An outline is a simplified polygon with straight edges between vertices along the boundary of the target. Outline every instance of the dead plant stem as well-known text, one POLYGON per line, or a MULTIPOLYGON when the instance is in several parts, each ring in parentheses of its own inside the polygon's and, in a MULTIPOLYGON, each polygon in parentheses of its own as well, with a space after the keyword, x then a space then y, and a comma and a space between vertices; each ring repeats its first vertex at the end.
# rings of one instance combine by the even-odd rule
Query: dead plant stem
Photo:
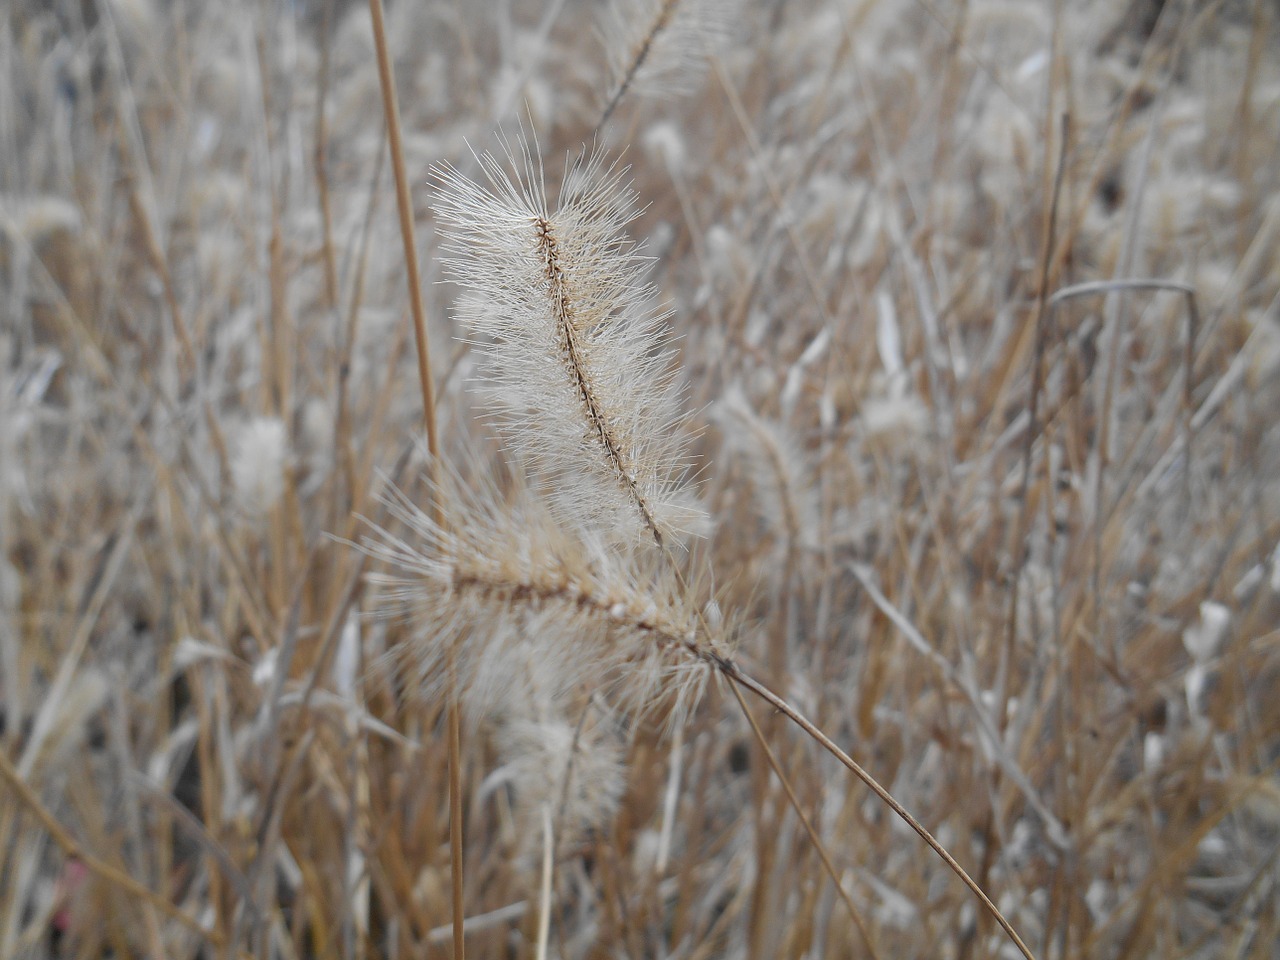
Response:
POLYGON ((997 921, 1027 960, 1035 960, 1034 956, 1010 923, 981 888, 954 858, 915 817, 911 814, 871 775, 837 745, 821 730, 781 697, 745 673, 731 660, 716 658, 717 668, 732 682, 747 689, 777 709, 838 760, 917 833, 965 884, 997 921))
MULTIPOLYGON (((410 195, 405 166, 398 107, 388 48, 381 0, 369 0, 378 69, 386 119, 387 133, 397 194, 397 202, 415 335, 416 353, 428 447, 431 457, 429 471, 433 481, 438 481, 440 455, 426 321, 419 274, 410 195)), ((455 662, 451 651, 448 667, 447 713, 448 719, 449 785, 452 906, 454 960, 465 960, 464 930, 460 722, 455 662)), ((432 499, 437 522, 442 522, 439 499, 432 499)), ((433 482, 432 489, 439 489, 438 482, 433 482)))
POLYGON ((749 708, 736 683, 732 683, 730 687, 773 771, 778 778, 791 804, 810 839, 847 910, 874 960, 879 960, 880 955, 861 915, 844 886, 825 847, 812 823, 802 807, 792 785, 782 769, 755 717, 749 708))
POLYGON ((224 940, 217 933, 202 926, 199 921, 131 876, 85 849, 42 803, 36 794, 14 767, 5 753, 0 750, 0 776, 7 782, 19 800, 32 814, 68 858, 78 860, 90 871, 108 883, 121 888, 167 916, 179 922, 215 946, 224 946, 224 940))

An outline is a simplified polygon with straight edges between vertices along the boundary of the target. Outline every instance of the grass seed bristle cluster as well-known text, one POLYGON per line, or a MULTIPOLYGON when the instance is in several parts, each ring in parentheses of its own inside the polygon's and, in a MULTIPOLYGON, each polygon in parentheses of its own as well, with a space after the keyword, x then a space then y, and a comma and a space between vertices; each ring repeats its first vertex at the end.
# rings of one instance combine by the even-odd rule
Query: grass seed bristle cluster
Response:
POLYGON ((492 153, 478 157, 488 186, 475 183, 447 165, 436 169, 434 205, 445 239, 444 269, 466 290, 457 313, 484 359, 484 389, 498 413, 503 440, 520 461, 544 481, 564 520, 626 532, 639 525, 656 543, 677 542, 698 528, 702 515, 689 491, 683 447, 688 443, 665 314, 654 306, 655 290, 643 279, 650 264, 624 230, 638 214, 625 169, 608 165, 599 153, 569 163, 554 211, 549 207, 541 174, 524 140, 505 149, 506 168, 492 153))
MULTIPOLYGON (((399 655, 418 692, 428 697, 441 695, 446 663, 452 655, 464 688, 487 676, 474 698, 477 713, 504 708, 506 691, 495 687, 491 665, 504 662, 508 646, 532 640, 553 684, 543 684, 549 699, 575 698, 582 689, 600 694, 631 712, 643 712, 659 700, 678 705, 700 686, 708 665, 724 654, 721 638, 708 636, 681 584, 650 555, 618 550, 605 538, 593 538, 578 526, 566 530, 534 495, 519 484, 504 493, 478 475, 465 482, 456 479, 445 489, 463 491, 456 496, 438 492, 443 523, 392 487, 387 496, 390 512, 405 531, 397 535, 380 528, 364 541, 365 549, 389 569, 373 576, 392 608, 407 614, 416 638, 399 655)), ((508 685, 519 680, 509 672, 508 685)))
POLYGON ((611 81, 597 128, 608 121, 623 98, 632 90, 653 96, 686 93, 701 73, 708 53, 715 53, 730 32, 731 0, 611 0, 602 7, 602 38, 610 59, 611 81))
MULTIPOLYGON (((637 337, 654 318, 632 317, 635 265, 616 202, 629 200, 612 176, 597 178, 598 158, 570 166, 554 222, 548 218, 542 184, 517 188, 488 153, 479 159, 495 192, 484 192, 451 169, 442 173, 444 199, 439 207, 453 230, 448 236, 472 253, 449 262, 470 289, 465 319, 502 330, 498 340, 519 345, 519 352, 490 351, 488 360, 505 385, 501 395, 507 406, 531 411, 507 442, 518 440, 525 462, 545 466, 550 456, 561 455, 552 483, 574 536, 608 539, 621 519, 601 526, 599 513, 573 481, 581 467, 603 461, 609 478, 625 492, 640 514, 632 529, 649 532, 676 582, 685 586, 646 497, 637 489, 637 461, 628 456, 623 438, 638 447, 657 447, 643 432, 620 434, 610 411, 637 388, 645 395, 644 365, 608 367, 608 361, 628 359, 618 345, 654 339, 637 337), (517 356, 545 351, 551 331, 563 382, 577 401, 576 429, 597 442, 593 450, 559 444, 547 415, 574 414, 555 401, 562 399, 517 365, 517 356), (525 217, 515 217, 502 195, 529 200, 525 217), (541 273, 528 270, 528 240, 519 234, 519 225, 534 232, 533 260, 541 273), (514 229, 517 250, 495 249, 494 239, 514 229), (579 175, 599 188, 577 190, 579 175), (528 290, 512 289, 512 281, 533 284, 528 290)), ((451 595, 522 608, 574 608, 586 618, 607 611, 627 631, 653 641, 639 656, 625 656, 620 690, 665 695, 646 668, 656 651, 686 656, 691 667, 713 667, 778 710, 839 760, 926 841, 974 893, 1029 960, 1033 956, 1009 922, 945 848, 867 772, 791 704, 710 647, 698 644, 692 625, 678 638, 649 592, 602 592, 559 564, 520 569, 515 576, 491 575, 492 564, 470 568, 460 553, 449 552, 451 595)), ((786 508, 788 542, 793 548, 801 534, 777 442, 765 443, 773 459, 768 468, 786 508)), ((736 686, 733 691, 797 814, 804 815, 798 799, 736 686)), ((577 653, 588 672, 607 679, 613 669, 602 641, 577 653)), ((443 635, 431 620, 419 618, 420 646, 437 647, 443 635)), ((480 649, 486 637, 517 633, 474 617, 481 640, 462 645, 480 649)), ((825 337, 818 337, 792 369, 797 371, 824 349, 825 337)), ((815 831, 808 831, 833 882, 841 883, 815 831)), ((872 953, 876 947, 852 902, 844 902, 872 953)), ((448 678, 455 683, 460 655, 456 645, 447 645, 448 678)), ((529 145, 522 137, 517 147, 527 178, 534 174, 529 145)), ((661 427, 668 439, 673 425, 649 417, 635 424, 639 432, 661 427)), ((767 442, 774 436, 740 405, 739 414, 767 442)), ((466 513, 450 518, 465 529, 473 520, 466 513)), ((550 904, 542 903, 542 943, 550 904)), ((546 638, 553 632, 546 623, 534 626, 546 638)), ((460 874, 454 869, 455 897, 461 889, 460 874)), ((409 559, 402 550, 392 557, 403 565, 409 559)), ((463 931, 457 927, 453 936, 456 950, 463 931)), ((545 843, 552 848, 550 820, 545 843)), ((516 166, 509 145, 506 158, 516 166)))

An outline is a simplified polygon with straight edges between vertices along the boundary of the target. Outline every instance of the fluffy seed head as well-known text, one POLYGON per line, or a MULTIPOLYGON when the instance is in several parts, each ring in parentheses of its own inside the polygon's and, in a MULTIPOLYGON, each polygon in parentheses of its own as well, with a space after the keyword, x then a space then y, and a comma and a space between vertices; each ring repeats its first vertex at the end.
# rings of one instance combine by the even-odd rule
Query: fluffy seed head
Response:
POLYGON ((611 81, 605 101, 604 116, 608 116, 629 90, 651 95, 671 95, 686 93, 702 75, 707 53, 723 45, 730 32, 731 8, 727 0, 613 0, 604 7, 601 35, 609 60, 611 81))
POLYGON ((259 417, 245 424, 234 440, 234 453, 231 465, 232 478, 236 497, 241 507, 250 518, 264 517, 280 499, 285 485, 285 469, 288 447, 285 425, 278 417, 259 417))
POLYGON ((655 308, 653 288, 644 280, 648 262, 624 230, 636 215, 635 196, 620 167, 606 164, 600 154, 583 155, 568 166, 554 210, 548 203, 541 170, 525 139, 504 143, 502 160, 487 152, 478 158, 485 182, 475 183, 447 164, 434 170, 435 208, 445 239, 445 270, 465 289, 456 313, 481 353, 484 388, 508 448, 541 483, 559 519, 634 540, 637 534, 660 544, 696 531, 702 517, 689 491, 683 453, 685 422, 673 370, 667 314, 655 308))
POLYGON ((722 428, 727 449, 742 458, 747 468, 760 514, 790 547, 806 545, 815 540, 818 511, 811 494, 812 485, 802 476, 806 459, 804 454, 778 425, 765 420, 754 410, 740 388, 730 388, 715 409, 715 416, 722 428))
POLYGON ((413 636, 401 647, 400 664, 415 688, 430 697, 440 692, 449 651, 472 716, 502 711, 526 696, 519 686, 530 674, 518 662, 537 662, 539 696, 552 703, 593 691, 627 712, 642 712, 663 703, 682 709, 697 693, 720 648, 718 639, 706 636, 688 593, 650 550, 640 555, 618 550, 580 531, 572 537, 548 514, 541 500, 513 482, 503 491, 479 469, 464 481, 446 476, 437 492, 447 526, 392 488, 385 499, 399 532, 376 528, 361 546, 388 568, 370 578, 384 587, 384 602, 407 617, 413 636))
MULTIPOLYGON (((570 849, 613 815, 625 784, 621 730, 591 698, 547 704, 530 688, 517 708, 500 717, 494 734, 503 764, 485 781, 495 786, 505 782, 513 787, 522 861, 530 865, 538 859, 542 839, 540 827, 543 816, 549 813, 554 823, 557 848, 570 849)), ((518 666, 537 667, 528 660, 518 666)))

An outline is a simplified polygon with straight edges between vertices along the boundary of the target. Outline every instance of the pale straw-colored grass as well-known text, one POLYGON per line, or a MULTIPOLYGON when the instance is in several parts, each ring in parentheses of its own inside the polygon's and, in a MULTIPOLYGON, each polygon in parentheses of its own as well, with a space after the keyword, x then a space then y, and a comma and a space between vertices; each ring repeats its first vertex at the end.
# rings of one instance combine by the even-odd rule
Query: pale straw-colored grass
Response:
POLYGON ((17 3, 0 22, 0 957, 447 957, 452 947, 447 725, 437 673, 399 668, 426 631, 478 656, 460 659, 465 940, 471 956, 751 958, 878 956, 1007 957, 1013 945, 941 861, 837 763, 773 713, 751 708, 785 787, 723 682, 676 703, 658 698, 671 664, 657 662, 633 712, 624 695, 643 595, 662 597, 642 623, 705 632, 858 760, 970 871, 1038 957, 1271 957, 1280 932, 1276 893, 1280 541, 1280 318, 1280 77, 1276 12, 1269 2, 833 2, 737 4, 712 32, 668 35, 645 6, 623 32, 586 29, 598 4, 388 4, 386 23, 437 408, 442 499, 480 528, 433 517, 407 284, 369 13, 365 4, 17 3), (641 355, 681 385, 663 417, 686 447, 652 490, 687 476, 707 523, 683 545, 575 532, 554 469, 520 482, 502 418, 472 386, 497 372, 446 272, 438 169, 484 184, 477 158, 520 118, 536 133, 550 223, 576 157, 621 158, 641 213, 624 226, 655 295, 639 297, 668 331, 641 355), (342 543, 370 535, 362 516, 411 548, 418 616, 385 618, 395 572, 342 543), (683 82, 647 97, 636 53, 648 36, 655 56, 670 39, 683 82), (439 547, 502 580, 503 590, 467 589, 439 547))

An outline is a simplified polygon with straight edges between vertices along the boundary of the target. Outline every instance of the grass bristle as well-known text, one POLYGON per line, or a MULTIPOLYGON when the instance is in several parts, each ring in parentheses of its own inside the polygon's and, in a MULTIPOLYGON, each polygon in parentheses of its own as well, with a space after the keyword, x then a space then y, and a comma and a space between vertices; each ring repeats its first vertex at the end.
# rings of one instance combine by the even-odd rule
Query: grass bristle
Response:
POLYGON ((566 522, 627 531, 637 527, 657 542, 682 539, 699 526, 701 516, 685 483, 687 438, 665 314, 655 305, 655 292, 643 277, 650 264, 624 230, 638 215, 634 192, 624 178, 626 169, 607 165, 601 154, 581 156, 569 162, 554 209, 546 198, 542 172, 524 139, 505 145, 505 164, 488 152, 478 157, 487 185, 477 184, 446 164, 435 172, 434 208, 442 226, 445 271, 465 289, 457 312, 481 357, 484 392, 497 411, 503 439, 523 465, 544 481, 550 499, 566 522))

